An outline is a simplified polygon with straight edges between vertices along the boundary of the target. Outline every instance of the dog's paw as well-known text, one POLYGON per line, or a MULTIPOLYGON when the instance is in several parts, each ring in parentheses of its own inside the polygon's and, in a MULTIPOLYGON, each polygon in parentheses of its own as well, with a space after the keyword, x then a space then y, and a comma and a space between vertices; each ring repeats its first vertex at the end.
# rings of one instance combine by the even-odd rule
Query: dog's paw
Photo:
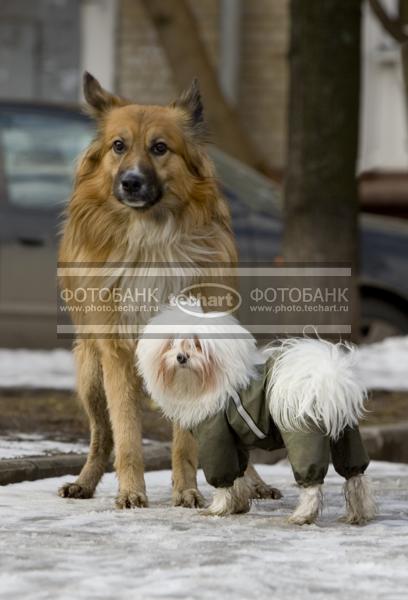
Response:
POLYGON ((251 488, 251 499, 281 499, 283 496, 282 492, 278 489, 268 485, 264 484, 256 483, 251 488))
POLYGON ((173 506, 180 506, 186 508, 200 508, 205 506, 205 501, 203 497, 199 491, 195 487, 190 489, 180 491, 174 491, 172 500, 173 506))
POLYGON ((217 512, 213 510, 211 510, 209 506, 208 508, 200 510, 199 513, 201 516, 208 517, 216 517, 214 516, 220 517, 224 517, 229 515, 232 513, 226 512, 217 512))
POLYGON ((199 511, 199 514, 206 517, 223 517, 230 516, 236 514, 244 514, 250 511, 251 506, 250 502, 244 503, 238 506, 234 507, 220 505, 218 502, 213 502, 211 505, 204 509, 199 511))
POLYGON ((338 522, 350 525, 366 525, 371 519, 372 521, 372 517, 368 518, 360 515, 352 514, 347 514, 337 519, 338 522))
POLYGON ((301 526, 307 524, 311 524, 315 523, 316 519, 316 515, 300 515, 292 514, 288 519, 288 523, 297 525, 301 526))
POLYGON ((234 514, 234 511, 232 507, 224 505, 220 505, 220 503, 213 501, 210 505, 203 509, 199 511, 199 515, 207 517, 225 517, 234 514))
POLYGON ((148 500, 146 494, 142 492, 120 492, 115 501, 115 504, 118 509, 127 509, 148 507, 148 500))
POLYGON ((94 490, 86 487, 77 483, 65 483, 58 491, 58 495, 64 498, 87 499, 91 498, 94 494, 94 490))
POLYGON ((227 488, 218 488, 214 493, 213 499, 210 505, 204 510, 199 512, 204 516, 226 516, 236 514, 241 514, 249 512, 251 505, 251 499, 249 495, 250 490, 249 489, 244 478, 239 478, 234 482, 234 486, 227 488))

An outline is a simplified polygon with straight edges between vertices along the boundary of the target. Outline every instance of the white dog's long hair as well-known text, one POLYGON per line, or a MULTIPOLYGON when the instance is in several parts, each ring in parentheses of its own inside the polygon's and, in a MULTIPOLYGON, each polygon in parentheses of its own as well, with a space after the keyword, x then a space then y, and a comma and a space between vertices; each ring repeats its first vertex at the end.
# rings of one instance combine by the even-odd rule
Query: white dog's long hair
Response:
POLYGON ((364 413, 365 392, 354 373, 355 356, 353 347, 344 343, 334 344, 323 340, 306 338, 283 340, 260 352, 252 335, 231 315, 223 316, 212 314, 211 320, 201 313, 196 316, 187 315, 177 307, 169 307, 153 318, 145 328, 137 349, 137 364, 149 394, 159 404, 165 415, 183 427, 190 428, 210 416, 223 409, 232 393, 246 388, 256 374, 257 366, 272 358, 267 378, 266 395, 272 417, 280 429, 288 431, 306 430, 312 425, 336 439, 346 426, 356 426, 364 413))
POLYGON ((355 374, 355 348, 346 343, 333 343, 318 339, 302 338, 283 340, 278 348, 263 351, 275 357, 268 375, 266 392, 272 417, 279 428, 285 431, 305 431, 311 426, 315 426, 334 439, 338 438, 345 427, 357 425, 364 414, 364 403, 366 399, 366 390, 355 374))

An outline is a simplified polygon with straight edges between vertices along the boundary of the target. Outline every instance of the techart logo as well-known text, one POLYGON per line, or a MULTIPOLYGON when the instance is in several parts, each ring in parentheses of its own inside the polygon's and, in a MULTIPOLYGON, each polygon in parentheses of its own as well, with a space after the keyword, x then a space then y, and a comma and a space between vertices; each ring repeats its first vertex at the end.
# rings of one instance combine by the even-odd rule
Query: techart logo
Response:
POLYGON ((185 288, 180 292, 170 298, 170 304, 177 307, 186 314, 193 316, 207 319, 223 317, 231 314, 238 310, 242 303, 242 299, 239 293, 235 289, 223 284, 207 283, 201 284, 194 284, 185 288))

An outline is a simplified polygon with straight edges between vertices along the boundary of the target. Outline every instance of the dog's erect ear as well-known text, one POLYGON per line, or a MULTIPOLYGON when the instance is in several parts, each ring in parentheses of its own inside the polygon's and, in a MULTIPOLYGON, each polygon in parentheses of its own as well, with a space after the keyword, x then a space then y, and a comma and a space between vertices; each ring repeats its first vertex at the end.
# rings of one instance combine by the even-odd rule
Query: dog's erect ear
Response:
POLYGON ((189 88, 185 90, 173 104, 173 106, 180 108, 187 113, 189 120, 189 125, 192 131, 196 136, 204 141, 207 134, 207 130, 204 118, 204 112, 198 79, 194 78, 189 88))
POLYGON ((194 78, 189 88, 183 91, 179 98, 175 101, 175 105, 185 110, 191 116, 192 124, 196 125, 204 121, 204 114, 202 101, 198 79, 194 78))
POLYGON ((120 98, 106 91, 100 84, 97 79, 92 76, 89 72, 85 71, 83 78, 83 85, 84 95, 90 113, 97 118, 101 116, 107 111, 116 106, 121 106, 126 103, 120 98))

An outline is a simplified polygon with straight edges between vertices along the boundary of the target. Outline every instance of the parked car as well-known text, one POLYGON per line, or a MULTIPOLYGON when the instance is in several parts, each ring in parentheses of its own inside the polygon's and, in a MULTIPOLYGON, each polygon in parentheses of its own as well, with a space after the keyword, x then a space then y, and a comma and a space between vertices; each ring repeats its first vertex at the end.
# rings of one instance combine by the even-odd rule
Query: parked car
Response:
MULTIPOLYGON (((1 102, 0 107, 0 346, 17 347, 54 347, 65 343, 56 337, 56 262, 59 224, 62 210, 70 194, 75 159, 88 144, 94 133, 93 123, 76 107, 42 104, 1 102)), ((383 217, 363 216, 361 222, 362 249, 360 287, 362 302, 362 335, 366 342, 376 341, 390 335, 408 334, 408 224, 383 217)), ((282 228, 279 188, 266 178, 213 147, 212 154, 225 192, 229 200, 241 258, 245 261, 273 261, 280 255, 282 228)))

